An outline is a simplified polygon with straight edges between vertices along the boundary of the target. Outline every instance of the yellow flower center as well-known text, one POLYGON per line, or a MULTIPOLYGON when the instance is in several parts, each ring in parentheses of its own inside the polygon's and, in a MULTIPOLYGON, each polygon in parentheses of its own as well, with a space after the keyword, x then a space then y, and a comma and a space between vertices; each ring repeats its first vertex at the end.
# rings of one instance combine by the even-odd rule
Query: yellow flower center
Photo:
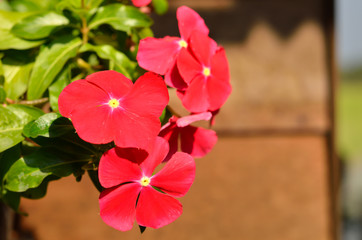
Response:
POLYGON ((203 75, 207 77, 210 76, 211 72, 210 68, 206 67, 204 67, 203 71, 203 75))
POLYGON ((140 184, 144 187, 148 186, 150 183, 150 178, 149 178, 145 176, 143 176, 140 181, 140 184))
POLYGON ((179 42, 179 46, 183 48, 187 48, 188 45, 186 41, 184 40, 180 40, 179 42))
POLYGON ((119 101, 116 99, 111 99, 110 101, 109 99, 108 105, 112 108, 117 108, 119 105, 119 101))

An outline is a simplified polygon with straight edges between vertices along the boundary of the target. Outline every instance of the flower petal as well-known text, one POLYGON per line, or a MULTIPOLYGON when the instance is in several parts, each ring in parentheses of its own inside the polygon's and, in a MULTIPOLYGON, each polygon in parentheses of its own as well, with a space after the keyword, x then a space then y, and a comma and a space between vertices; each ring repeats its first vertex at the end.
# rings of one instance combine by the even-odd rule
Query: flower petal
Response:
POLYGON ((113 122, 113 131, 117 133, 114 139, 116 146, 124 148, 140 148, 147 151, 151 148, 157 135, 158 135, 161 125, 159 118, 151 115, 140 116, 137 113, 121 110, 119 111, 114 111, 113 122))
POLYGON ((209 101, 210 105, 209 110, 213 111, 219 109, 225 102, 229 96, 231 92, 230 78, 228 64, 224 49, 220 47, 212 59, 211 75, 207 82, 207 90, 210 96, 209 101))
POLYGON ((132 0, 133 5, 137 7, 147 6, 147 5, 151 3, 151 0, 132 0))
POLYGON ((165 158, 169 151, 169 147, 168 142, 164 139, 160 137, 157 137, 153 146, 153 149, 149 151, 149 154, 147 158, 141 163, 141 167, 144 175, 151 177, 151 176, 155 169, 165 158))
POLYGON ((181 147, 182 151, 190 154, 191 156, 196 157, 202 157, 204 156, 212 150, 218 139, 216 134, 215 131, 209 129, 205 129, 200 127, 186 126, 188 127, 185 127, 180 130, 181 140, 181 147))
POLYGON ((184 107, 191 112, 195 112, 196 113, 208 111, 209 105, 209 96, 207 91, 205 77, 201 75, 197 75, 191 82, 188 88, 186 89, 184 94, 178 94, 179 98, 180 96, 184 96, 181 99, 184 107))
POLYGON ((205 24, 204 20, 199 16, 199 14, 190 8, 185 6, 182 6, 177 9, 177 13, 178 25, 181 37, 186 40, 188 40, 192 32, 192 31, 196 30, 208 35, 209 31, 209 30, 205 24))
POLYGON ((116 152, 116 148, 113 148, 103 154, 100 160, 98 173, 100 182, 103 187, 108 188, 124 183, 129 182, 136 181, 142 178, 142 173, 140 168, 138 164, 128 159, 119 157, 116 152))
POLYGON ((85 80, 77 80, 66 87, 61 93, 58 100, 60 113, 65 117, 71 118, 74 126, 79 136, 85 141, 97 144, 102 144, 107 143, 113 140, 114 132, 108 127, 111 122, 111 109, 107 104, 109 97, 105 91, 93 84, 85 80))
POLYGON ((136 214, 136 201, 140 191, 142 187, 139 183, 128 183, 130 184, 125 184, 118 187, 107 189, 103 191, 100 195, 99 199, 100 211, 100 215, 102 219, 105 223, 118 230, 123 231, 127 231, 132 229, 136 214))
POLYGON ((122 106, 128 111, 142 116, 147 115, 152 115, 158 117, 161 115, 163 110, 167 105, 169 100, 169 96, 166 84, 160 76, 154 73, 147 72, 137 80, 132 89, 124 98, 122 101, 122 106))
POLYGON ((210 112, 201 112, 203 113, 194 114, 177 119, 176 123, 178 127, 184 127, 189 125, 194 122, 204 120, 208 121, 209 120, 212 118, 212 113, 210 112))
POLYGON ((211 63, 211 58, 215 53, 217 49, 217 43, 212 39, 205 34, 201 32, 197 31, 194 31, 191 36, 190 39, 190 45, 192 52, 195 56, 198 61, 203 65, 207 67, 210 67, 211 63))
POLYGON ((182 50, 181 50, 179 55, 177 59, 177 67, 182 77, 187 84, 191 84, 189 83, 198 75, 202 74, 203 68, 203 67, 191 54, 188 50, 184 49, 182 50))
POLYGON ((175 63, 175 59, 180 49, 179 40, 181 39, 177 37, 171 37, 167 36, 167 37, 160 39, 149 37, 145 38, 140 41, 137 56, 137 60, 140 66, 145 69, 159 74, 164 75, 168 70, 172 68, 175 63))
POLYGON ((131 88, 133 84, 131 80, 127 78, 122 74, 112 70, 108 70, 106 71, 102 71, 91 74, 86 77, 86 81, 96 85, 103 90, 108 94, 110 98, 114 98, 118 99, 124 96, 131 88))
POLYGON ((189 154, 181 152, 176 152, 161 170, 157 174, 152 177, 151 181, 151 185, 156 187, 168 194, 175 197, 181 197, 185 195, 191 186, 194 180, 195 176, 195 163, 193 158, 189 154))
POLYGON ((136 220, 139 225, 147 227, 158 228, 162 227, 172 222, 178 218, 182 213, 182 206, 180 202, 172 197, 165 194, 159 192, 152 188, 153 187, 147 186, 149 187, 143 187, 140 194, 136 209, 136 220))
POLYGON ((165 81, 168 86, 181 90, 185 89, 188 86, 186 82, 185 82, 180 74, 176 62, 173 67, 168 71, 166 72, 165 77, 165 81))

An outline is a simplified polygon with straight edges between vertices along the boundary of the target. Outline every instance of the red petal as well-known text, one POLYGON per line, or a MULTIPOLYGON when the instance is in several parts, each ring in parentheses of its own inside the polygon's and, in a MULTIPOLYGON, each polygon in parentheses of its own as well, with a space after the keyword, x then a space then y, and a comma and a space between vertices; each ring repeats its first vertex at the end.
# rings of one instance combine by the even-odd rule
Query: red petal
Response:
POLYGON ((158 228, 162 227, 172 222, 178 218, 182 213, 182 206, 180 202, 172 197, 154 190, 152 187, 148 186, 149 187, 144 187, 141 191, 139 199, 137 203, 136 214, 136 220, 139 225, 147 227, 158 228))
POLYGON ((170 69, 172 70, 167 71, 165 75, 165 81, 168 86, 181 90, 185 89, 188 86, 186 82, 185 82, 180 74, 176 64, 174 64, 174 66, 170 69))
POLYGON ((105 71, 102 71, 94 73, 86 77, 86 80, 93 84, 97 85, 100 88, 108 94, 110 98, 116 98, 118 99, 122 97, 126 94, 127 94, 133 85, 132 81, 124 76, 124 75, 115 71, 109 70, 105 71))
POLYGON ((143 149, 135 148, 123 148, 115 147, 115 151, 118 157, 126 159, 138 164, 138 165, 142 163, 147 157, 148 156, 148 152, 143 149))
POLYGON ((137 7, 140 7, 145 6, 151 3, 151 0, 132 0, 133 5, 137 7))
POLYGON ((176 123, 178 127, 184 127, 189 125, 194 122, 204 120, 208 121, 209 120, 212 118, 212 113, 210 112, 204 112, 202 113, 189 115, 178 119, 176 123))
POLYGON ((128 111, 140 115, 151 115, 159 117, 166 106, 168 104, 169 98, 167 87, 165 83, 161 77, 155 73, 147 72, 137 80, 132 89, 124 98, 122 101, 122 106, 128 111))
POLYGON ((84 140, 92 143, 99 144, 107 143, 113 140, 114 132, 108 127, 111 123, 111 116, 112 114, 111 109, 107 104, 109 100, 109 96, 105 91, 93 84, 85 80, 78 80, 68 85, 61 93, 58 100, 60 113, 65 117, 71 118, 74 126, 79 136, 84 140))
POLYGON ((161 170, 157 174, 152 177, 151 181, 151 185, 156 187, 168 194, 175 197, 181 197, 185 195, 191 186, 194 180, 195 176, 195 163, 192 157, 188 153, 176 152, 161 170))
POLYGON ((108 188, 127 182, 137 181, 142 178, 142 173, 140 168, 138 164, 128 159, 123 158, 119 157, 116 153, 115 148, 113 148, 103 154, 100 161, 99 166, 99 178, 100 182, 103 187, 108 188))
POLYGON ((185 108, 191 112, 195 112, 195 113, 208 111, 209 104, 208 100, 209 98, 205 82, 205 77, 201 75, 199 75, 194 78, 185 92, 182 99, 182 103, 185 108))
POLYGON ((172 68, 175 63, 175 59, 180 49, 179 42, 180 38, 174 37, 167 37, 160 39, 152 38, 150 37, 140 40, 139 47, 137 55, 137 60, 140 66, 145 69, 159 74, 164 75, 168 70, 172 68))
POLYGON ((185 6, 182 6, 177 9, 177 13, 178 25, 181 37, 186 40, 188 40, 192 32, 192 31, 196 30, 208 35, 209 31, 209 30, 205 24, 204 20, 199 16, 199 14, 190 8, 185 6))
POLYGON ((169 147, 169 151, 167 155, 164 160, 164 161, 168 161, 175 152, 177 152, 178 148, 179 129, 176 125, 175 122, 171 121, 173 122, 169 122, 168 126, 163 126, 159 134, 160 137, 162 137, 168 141, 169 147))
POLYGON ((102 219, 105 223, 118 230, 123 231, 127 231, 132 229, 136 214, 136 201, 140 191, 142 187, 139 183, 129 183, 118 187, 104 190, 100 195, 99 199, 100 211, 100 215, 102 219))
POLYGON ((210 98, 209 99, 210 105, 209 110, 213 111, 218 109, 222 106, 229 96, 231 92, 230 78, 228 64, 224 49, 223 48, 219 48, 215 55, 214 55, 212 59, 211 72, 211 77, 208 78, 207 83, 207 87, 210 98))
POLYGON ((190 46, 194 55, 201 64, 207 67, 210 67, 211 62, 211 58, 215 53, 217 49, 217 45, 215 41, 202 32, 194 31, 191 36, 190 41, 190 46))
POLYGON ((140 148, 147 151, 153 144, 155 139, 159 132, 161 124, 158 117, 152 116, 151 115, 141 116, 135 113, 123 110, 118 111, 113 111, 113 130, 116 134, 114 139, 115 143, 118 147, 127 148, 140 148))
POLYGON ((153 146, 153 149, 149 151, 149 154, 147 158, 142 162, 141 167, 144 175, 150 177, 154 171, 157 166, 164 160, 169 150, 168 142, 164 139, 160 137, 157 137, 153 146))
POLYGON ((206 129, 199 127, 188 126, 184 128, 183 127, 180 131, 181 137, 181 147, 182 151, 190 154, 191 156, 196 157, 202 157, 204 156, 212 150, 217 141, 217 136, 214 130, 206 129))
POLYGON ((180 73, 186 83, 189 84, 195 77, 196 76, 202 74, 203 68, 203 66, 192 56, 188 50, 184 49, 182 50, 181 50, 179 55, 177 59, 177 66, 180 73))

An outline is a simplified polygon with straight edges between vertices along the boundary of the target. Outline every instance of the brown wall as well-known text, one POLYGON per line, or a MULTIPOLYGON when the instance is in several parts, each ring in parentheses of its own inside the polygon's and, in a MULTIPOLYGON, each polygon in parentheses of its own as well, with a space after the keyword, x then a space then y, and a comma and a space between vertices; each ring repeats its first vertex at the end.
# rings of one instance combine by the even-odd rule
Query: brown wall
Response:
MULTIPOLYGON (((141 239, 170 239, 211 240, 215 239, 275 240, 301 240, 310 239, 327 240, 336 239, 335 190, 333 183, 334 176, 333 143, 333 92, 331 46, 332 1, 316 0, 222 0, 170 0, 172 8, 169 14, 156 18, 157 36, 177 35, 174 6, 184 4, 196 9, 205 20, 211 31, 211 36, 225 47, 230 63, 233 93, 217 118, 215 128, 219 133, 219 141, 212 153, 205 158, 197 160, 197 176, 189 194, 180 200, 184 206, 184 214, 175 222, 159 230, 147 229, 141 239)), ((24 201, 22 207, 31 214, 25 221, 27 226, 34 229, 40 240, 75 239, 140 239, 137 227, 127 233, 118 232, 103 224, 98 214, 97 192, 87 180, 77 184, 69 178, 50 185, 49 192, 45 199, 34 201, 24 201)), ((172 103, 177 109, 180 104, 174 97, 172 103)))

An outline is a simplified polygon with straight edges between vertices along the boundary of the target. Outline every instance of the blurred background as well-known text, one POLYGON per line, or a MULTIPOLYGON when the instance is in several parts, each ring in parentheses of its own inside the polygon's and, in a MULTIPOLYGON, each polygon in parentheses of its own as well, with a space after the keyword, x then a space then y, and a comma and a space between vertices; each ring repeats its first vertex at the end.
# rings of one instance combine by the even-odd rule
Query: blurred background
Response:
MULTIPOLYGON (((44 240, 73 239, 81 240, 106 239, 170 239, 211 240, 215 239, 272 240, 304 240, 308 239, 327 240, 362 240, 362 27, 362 0, 356 0, 199 0, 170 0, 170 12, 163 16, 155 16, 154 29, 157 37, 178 35, 175 13, 177 6, 186 5, 196 10, 205 20, 210 29, 210 35, 225 48, 229 60, 233 93, 217 117, 215 127, 219 135, 219 142, 207 157, 197 160, 197 173, 195 182, 190 191, 181 201, 184 206, 184 213, 177 221, 159 230, 147 229, 141 237, 136 226, 131 232, 121 233, 104 224, 98 214, 98 193, 86 177, 79 184, 71 177, 50 184, 47 196, 40 200, 23 200, 22 209, 30 215, 19 220, 24 238, 44 240)), ((173 96, 171 104, 182 112, 181 104, 173 96)))

